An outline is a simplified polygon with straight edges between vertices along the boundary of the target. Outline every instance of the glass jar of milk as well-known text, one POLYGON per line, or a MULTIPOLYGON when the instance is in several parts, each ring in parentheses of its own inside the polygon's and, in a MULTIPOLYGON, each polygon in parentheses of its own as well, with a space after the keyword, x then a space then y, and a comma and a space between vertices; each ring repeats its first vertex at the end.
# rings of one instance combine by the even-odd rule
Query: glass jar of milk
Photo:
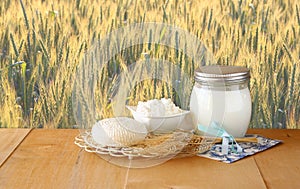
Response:
POLYGON ((195 128, 200 124, 203 126, 210 126, 214 122, 218 123, 230 134, 235 137, 244 137, 245 134, 248 128, 251 116, 251 98, 248 86, 250 75, 249 69, 237 66, 202 66, 195 70, 195 84, 192 91, 190 103, 190 110, 192 115, 195 128))

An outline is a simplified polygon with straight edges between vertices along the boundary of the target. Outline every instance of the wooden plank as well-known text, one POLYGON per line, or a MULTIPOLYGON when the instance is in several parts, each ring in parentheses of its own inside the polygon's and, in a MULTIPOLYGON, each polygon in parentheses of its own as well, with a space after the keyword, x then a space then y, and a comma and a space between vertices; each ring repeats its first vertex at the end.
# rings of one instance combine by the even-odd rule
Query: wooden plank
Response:
POLYGON ((152 167, 145 169, 136 169, 130 170, 128 177, 128 181, 125 188, 137 188, 174 188, 178 189, 201 188, 229 188, 233 189, 248 188, 266 188, 255 162, 253 158, 248 158, 243 161, 241 161, 231 164, 227 164, 199 157, 189 157, 191 158, 174 159, 156 167, 152 167))
POLYGON ((252 130, 251 132, 263 135, 263 136, 275 139, 283 140, 283 144, 278 145, 273 148, 255 155, 254 157, 263 177, 268 188, 300 188, 300 183, 299 179, 300 173, 300 163, 299 165, 300 157, 300 130, 276 130, 252 130))
POLYGON ((17 147, 22 141, 30 131, 30 129, 9 129, 1 128, 0 131, 0 168, 5 161, 17 147))
POLYGON ((225 186, 229 188, 266 188, 259 171, 253 158, 249 158, 232 164, 227 164, 199 157, 185 158, 171 160, 163 164, 153 167, 142 169, 129 169, 116 166, 104 160, 97 155, 85 152, 73 144, 75 136, 79 133, 78 130, 33 130, 26 139, 0 169, 0 179, 1 187, 6 188, 108 188, 207 188, 224 188, 225 186))
POLYGON ((77 130, 42 130, 34 129, 26 139, 6 162, 0 169, 0 188, 73 188, 122 188, 124 184, 127 169, 121 168, 108 163, 97 156, 97 155, 85 152, 74 144, 74 137, 80 132, 77 130))

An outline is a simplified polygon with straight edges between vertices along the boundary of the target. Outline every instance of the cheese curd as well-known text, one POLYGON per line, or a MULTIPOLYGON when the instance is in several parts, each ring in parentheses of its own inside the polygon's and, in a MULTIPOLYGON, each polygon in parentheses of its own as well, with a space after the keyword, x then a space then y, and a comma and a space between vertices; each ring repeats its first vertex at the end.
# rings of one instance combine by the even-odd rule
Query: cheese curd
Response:
POLYGON ((150 117, 156 117, 167 116, 181 113, 183 111, 173 103, 171 99, 167 99, 163 98, 159 100, 157 99, 149 100, 145 102, 139 101, 137 107, 136 112, 144 115, 150 117))

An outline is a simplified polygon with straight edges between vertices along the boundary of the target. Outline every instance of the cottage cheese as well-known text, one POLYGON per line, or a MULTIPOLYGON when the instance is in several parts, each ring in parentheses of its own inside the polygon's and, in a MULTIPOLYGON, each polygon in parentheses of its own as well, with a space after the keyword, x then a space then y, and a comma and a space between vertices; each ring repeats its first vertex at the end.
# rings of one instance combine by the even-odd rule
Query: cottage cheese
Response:
POLYGON ((139 101, 137 107, 136 112, 139 113, 140 113, 146 116, 153 117, 157 116, 158 117, 163 116, 167 116, 181 113, 183 111, 173 103, 171 99, 167 99, 163 98, 159 100, 157 99, 149 100, 145 102, 139 101))

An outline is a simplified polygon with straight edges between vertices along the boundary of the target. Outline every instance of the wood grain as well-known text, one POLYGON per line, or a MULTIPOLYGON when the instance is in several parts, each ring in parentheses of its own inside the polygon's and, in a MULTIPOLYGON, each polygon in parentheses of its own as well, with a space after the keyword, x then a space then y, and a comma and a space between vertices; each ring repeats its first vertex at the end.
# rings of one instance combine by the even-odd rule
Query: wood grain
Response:
POLYGON ((0 168, 5 161, 17 147, 30 131, 30 129, 9 129, 1 128, 0 131, 0 168))
POLYGON ((85 152, 74 144, 74 137, 79 134, 78 130, 40 130, 36 129, 31 132, 0 169, 0 188, 102 188, 106 189, 131 188, 201 188, 266 188, 265 184, 253 157, 231 164, 227 164, 199 157, 175 159, 168 161, 163 164, 153 167, 141 169, 130 169, 119 167, 104 160, 97 155, 85 152))
POLYGON ((152 167, 145 169, 136 169, 130 170, 127 183, 126 188, 132 188, 136 189, 141 188, 171 188, 178 189, 201 188, 232 188, 230 189, 238 188, 254 188, 258 189, 266 187, 253 158, 248 158, 243 161, 237 162, 233 164, 228 164, 198 157, 189 157, 191 158, 174 159, 156 167, 152 167))
POLYGON ((205 188, 300 188, 300 183, 298 178, 300 174, 300 168, 299 164, 300 156, 300 130, 249 130, 249 134, 258 134, 275 139, 283 140, 283 143, 265 151, 231 164, 227 164, 199 157, 195 157, 176 159, 170 160, 160 165, 142 169, 129 169, 117 166, 111 163, 113 159, 104 160, 95 154, 88 153, 73 144, 74 138, 80 132, 77 130, 40 130, 36 129, 31 131, 22 143, 18 146, 22 138, 29 132, 13 130, 0 130, 1 153, 6 152, 8 154, 12 153, 0 168, 0 188, 103 188, 107 189, 114 188, 172 188, 176 189, 205 188))
POLYGON ((98 157, 97 155, 85 152, 74 144, 74 137, 80 132, 77 130, 42 130, 34 129, 26 139, 0 169, 0 188, 44 188, 42 189, 51 188, 122 188, 124 184, 127 169, 118 167, 107 162, 98 157))
POLYGON ((283 188, 287 189, 292 188, 300 188, 300 134, 300 130, 274 130, 276 129, 269 130, 265 130, 259 129, 257 130, 251 130, 252 133, 256 133, 270 138, 282 140, 283 143, 273 148, 260 153, 252 157, 254 157, 263 177, 268 188, 283 188))

